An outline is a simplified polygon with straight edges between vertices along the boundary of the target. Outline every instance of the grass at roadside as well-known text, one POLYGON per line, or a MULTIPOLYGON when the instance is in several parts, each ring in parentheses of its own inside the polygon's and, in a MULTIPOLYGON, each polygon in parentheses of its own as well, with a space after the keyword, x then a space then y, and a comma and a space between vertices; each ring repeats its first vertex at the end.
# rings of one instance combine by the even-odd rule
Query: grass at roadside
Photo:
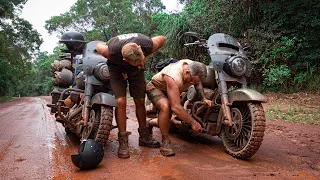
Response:
POLYGON ((279 104, 276 105, 276 106, 269 109, 266 113, 266 117, 269 119, 278 119, 283 121, 290 122, 305 124, 320 125, 320 109, 307 109, 303 107, 299 106, 289 106, 288 108, 284 109, 280 108, 279 104))
POLYGON ((4 97, 0 97, 0 103, 7 101, 10 101, 15 99, 13 97, 5 96, 4 97))

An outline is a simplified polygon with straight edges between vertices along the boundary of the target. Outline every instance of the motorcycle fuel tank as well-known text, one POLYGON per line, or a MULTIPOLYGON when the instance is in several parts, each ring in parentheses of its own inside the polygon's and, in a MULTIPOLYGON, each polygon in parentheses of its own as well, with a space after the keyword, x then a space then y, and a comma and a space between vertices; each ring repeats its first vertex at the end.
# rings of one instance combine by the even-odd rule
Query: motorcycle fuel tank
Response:
POLYGON ((214 87, 218 84, 216 82, 215 71, 212 66, 207 66, 207 77, 203 80, 202 81, 203 86, 206 87, 214 87))

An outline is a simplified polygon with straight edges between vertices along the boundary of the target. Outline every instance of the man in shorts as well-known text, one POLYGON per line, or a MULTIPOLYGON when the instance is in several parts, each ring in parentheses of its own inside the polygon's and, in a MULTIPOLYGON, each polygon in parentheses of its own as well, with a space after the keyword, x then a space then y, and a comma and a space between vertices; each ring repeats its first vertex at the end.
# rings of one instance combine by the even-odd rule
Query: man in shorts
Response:
POLYGON ((133 98, 136 109, 136 115, 139 125, 138 131, 140 136, 139 139, 139 145, 141 146, 156 147, 154 148, 160 147, 160 143, 152 138, 152 134, 150 134, 146 125, 145 95, 146 89, 144 74, 144 64, 148 57, 149 57, 160 48, 164 45, 166 38, 163 36, 156 36, 152 38, 139 33, 133 33, 129 34, 124 34, 112 38, 106 43, 99 43, 96 47, 96 51, 108 59, 107 63, 109 68, 111 85, 118 105, 115 114, 119 132, 118 133, 119 146, 118 151, 118 158, 130 158, 128 142, 128 137, 131 133, 126 131, 126 122, 127 118, 126 113, 126 95, 127 83, 128 81, 130 94, 133 98))
POLYGON ((202 63, 189 60, 181 60, 177 62, 170 64, 158 73, 152 77, 151 81, 147 85, 146 89, 148 98, 152 103, 159 110, 158 119, 154 119, 149 122, 149 126, 151 127, 155 126, 159 127, 162 135, 162 144, 160 148, 160 153, 164 156, 170 156, 175 155, 175 153, 171 146, 170 140, 168 136, 171 116, 172 116, 172 111, 179 118, 192 127, 193 131, 197 132, 201 132, 202 128, 200 124, 192 118, 180 103, 180 94, 184 91, 188 89, 192 85, 194 85, 197 91, 200 92, 204 102, 211 106, 211 101, 207 99, 204 95, 201 80, 207 77, 207 73, 206 66, 202 63))

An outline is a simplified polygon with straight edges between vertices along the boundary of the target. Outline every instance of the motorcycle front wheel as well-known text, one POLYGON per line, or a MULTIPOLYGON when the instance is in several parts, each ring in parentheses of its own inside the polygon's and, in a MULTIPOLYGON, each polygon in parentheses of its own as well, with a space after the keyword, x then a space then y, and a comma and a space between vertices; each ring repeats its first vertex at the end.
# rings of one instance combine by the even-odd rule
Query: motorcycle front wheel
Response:
POLYGON ((113 107, 108 106, 104 105, 97 105, 91 110, 90 115, 90 119, 94 120, 93 121, 91 125, 90 135, 88 137, 89 139, 93 139, 103 145, 105 145, 106 144, 111 130, 112 130, 113 112, 113 107))
POLYGON ((242 159, 247 159, 253 156, 258 150, 263 140, 266 125, 266 121, 264 111, 261 103, 247 102, 249 103, 234 103, 231 109, 232 119, 234 123, 232 127, 224 126, 222 129, 221 136, 223 144, 226 149, 227 153, 237 158, 242 159))

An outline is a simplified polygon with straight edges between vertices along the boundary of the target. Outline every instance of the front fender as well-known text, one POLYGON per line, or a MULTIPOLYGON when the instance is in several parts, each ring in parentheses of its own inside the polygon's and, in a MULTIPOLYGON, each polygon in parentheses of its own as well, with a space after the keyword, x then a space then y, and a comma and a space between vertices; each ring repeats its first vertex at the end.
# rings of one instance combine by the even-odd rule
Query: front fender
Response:
POLYGON ((117 107, 117 103, 114 97, 111 95, 107 93, 98 93, 94 95, 91 100, 91 106, 95 104, 103 105, 114 106, 112 107, 117 107))
POLYGON ((229 96, 229 100, 231 103, 235 101, 253 101, 262 102, 266 103, 267 101, 263 95, 259 92, 254 90, 245 88, 241 88, 231 92, 231 94, 229 96))

